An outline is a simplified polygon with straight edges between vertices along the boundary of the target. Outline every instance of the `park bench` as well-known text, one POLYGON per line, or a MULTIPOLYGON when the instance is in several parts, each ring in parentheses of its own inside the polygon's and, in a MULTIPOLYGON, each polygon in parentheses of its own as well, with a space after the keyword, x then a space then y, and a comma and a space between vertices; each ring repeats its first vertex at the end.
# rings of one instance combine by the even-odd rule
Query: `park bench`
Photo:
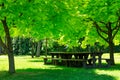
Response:
POLYGON ((51 56, 50 54, 50 57, 45 57, 44 60, 44 64, 48 64, 61 65, 70 66, 74 66, 75 64, 75 67, 79 67, 82 66, 87 68, 88 67, 101 67, 105 65, 101 63, 103 62, 101 61, 105 60, 107 64, 108 68, 110 66, 111 62, 111 60, 107 58, 102 58, 102 54, 104 53, 98 52, 94 53, 88 52, 50 52, 51 56), (89 58, 88 56, 89 54, 89 58), (98 60, 98 64, 97 62, 98 60))
MULTIPOLYGON (((101 58, 101 61, 105 60, 105 62, 108 64, 105 66, 110 67, 111 63, 111 60, 107 58, 101 58)), ((92 65, 93 59, 91 57, 89 60, 88 58, 88 62, 91 66, 92 65)), ((103 67, 102 64, 102 62, 100 62, 98 65, 98 67, 103 67)), ((95 58, 95 63, 98 59, 99 58, 95 58)), ((96 65, 95 64, 95 66, 96 66, 96 65)))
MULTIPOLYGON (((58 65, 59 64, 59 62, 61 62, 66 65, 65 66, 72 66, 72 62, 76 63, 76 62, 81 62, 84 68, 86 68, 92 65, 92 63, 91 63, 93 59, 92 58, 85 60, 84 59, 61 59, 61 58, 51 58, 51 57, 46 57, 44 58, 44 64, 54 64, 54 65, 58 65), (89 65, 87 65, 87 61, 89 65), (49 60, 51 60, 49 61, 49 60), (50 61, 52 61, 50 62, 50 61)), ((101 60, 105 60, 106 61, 107 65, 105 66, 110 67, 111 64, 111 60, 107 58, 101 58, 101 60)), ((99 67, 103 67, 101 66, 101 63, 99 67)), ((97 59, 95 59, 95 62, 97 59)))
MULTIPOLYGON (((64 65, 68 67, 73 65, 72 62, 75 64, 76 63, 81 62, 84 68, 85 66, 86 68, 87 62, 87 60, 81 59, 73 59, 75 58, 71 59, 65 59, 57 58, 53 58, 52 61, 54 62, 51 62, 55 65, 58 65, 60 61, 61 62, 64 64, 66 64, 64 65)), ((80 67, 82 65, 77 66, 80 67)))
MULTIPOLYGON (((44 64, 50 64, 50 62, 48 62, 49 60, 52 61, 51 64, 58 65, 60 61, 61 62, 64 64, 66 65, 64 66, 70 67, 68 66, 72 66, 71 62, 76 63, 77 62, 81 62, 83 66, 83 67, 87 67, 87 61, 89 60, 79 59, 73 59, 75 58, 71 59, 67 59, 59 58, 55 58, 45 57, 44 60, 44 64)), ((79 65, 79 67, 80 67, 80 66, 79 65)))

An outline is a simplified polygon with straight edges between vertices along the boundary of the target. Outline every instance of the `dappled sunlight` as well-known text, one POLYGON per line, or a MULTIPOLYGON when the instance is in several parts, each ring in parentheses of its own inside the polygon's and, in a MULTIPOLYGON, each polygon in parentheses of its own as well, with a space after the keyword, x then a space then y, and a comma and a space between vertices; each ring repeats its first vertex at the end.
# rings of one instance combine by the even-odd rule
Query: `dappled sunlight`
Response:
MULTIPOLYGON (((1 80, 1 77, 5 79, 3 80, 17 80, 15 79, 20 80, 103 80, 101 79, 108 80, 118 80, 112 76, 105 74, 96 74, 98 73, 94 72, 94 69, 90 69, 86 70, 87 69, 83 69, 79 68, 81 69, 73 68, 65 68, 61 70, 57 69, 38 69, 28 68, 26 69, 17 69, 17 71, 14 75, 10 75, 6 74, 6 75, 4 74, 0 75, 1 76, 0 78, 1 80), (5 77, 6 76, 8 77, 5 77)), ((1 73, 3 73, 2 71, 1 73)))
POLYGON ((76 68, 66 68, 64 66, 62 70, 56 69, 30 69, 32 68, 24 69, 18 69, 16 74, 13 76, 25 78, 25 79, 34 80, 32 79, 37 80, 35 79, 40 80, 67 80, 65 79, 70 80, 82 80, 80 79, 85 80, 103 80, 101 79, 108 80, 116 80, 115 78, 110 75, 104 74, 96 74, 98 73, 94 72, 94 69, 88 69, 86 72, 86 69, 76 68))
POLYGON ((7 56, 5 55, 0 55, 0 58, 6 58, 7 60, 7 56))
POLYGON ((120 80, 120 77, 117 77, 120 75, 120 71, 118 70, 97 70, 99 69, 95 70, 96 74, 101 75, 107 75, 111 76, 115 78, 115 80, 120 80), (115 74, 114 75, 114 73, 115 73, 115 74))
POLYGON ((120 62, 118 58, 116 60, 116 64, 115 65, 108 68, 99 68, 94 70, 96 74, 101 75, 106 75, 111 76, 115 78, 115 80, 120 80, 120 75, 119 77, 120 73, 120 62))
POLYGON ((31 56, 15 56, 16 73, 14 75, 10 75, 6 72, 8 68, 7 69, 8 65, 7 63, 6 59, 7 61, 7 56, 4 56, 4 58, 0 58, 0 61, 2 60, 4 64, 3 66, 0 62, 1 65, 2 65, 0 68, 0 80, 4 77, 4 80, 17 80, 15 79, 20 80, 67 80, 65 79, 70 80, 82 80, 80 79, 85 80, 103 80, 101 79, 108 80, 118 80, 120 79, 119 75, 120 75, 119 71, 120 69, 117 69, 119 65, 113 66, 109 68, 103 68, 93 69, 95 68, 91 69, 82 68, 68 67, 61 66, 49 65, 44 65, 43 59, 42 57, 38 58, 31 58, 31 56), (116 74, 117 72, 117 76, 116 74), (5 77, 6 76, 8 77, 5 77))
POLYGON ((116 53, 115 54, 115 62, 116 64, 115 65, 108 68, 101 68, 95 69, 95 73, 99 75, 107 75, 111 76, 115 78, 114 80, 120 80, 120 76, 119 78, 120 72, 120 54, 116 53))
POLYGON ((5 66, 0 66, 0 71, 8 71, 8 57, 5 55, 0 55, 0 65, 4 65, 5 66))
POLYGON ((53 65, 46 65, 48 66, 44 65, 43 60, 42 58, 31 58, 31 56, 24 56, 26 57, 22 56, 24 57, 17 57, 15 60, 17 70, 18 69, 25 69, 29 68, 36 69, 63 69, 61 67, 57 67, 53 65), (22 66, 21 67, 21 65, 22 65, 22 66))

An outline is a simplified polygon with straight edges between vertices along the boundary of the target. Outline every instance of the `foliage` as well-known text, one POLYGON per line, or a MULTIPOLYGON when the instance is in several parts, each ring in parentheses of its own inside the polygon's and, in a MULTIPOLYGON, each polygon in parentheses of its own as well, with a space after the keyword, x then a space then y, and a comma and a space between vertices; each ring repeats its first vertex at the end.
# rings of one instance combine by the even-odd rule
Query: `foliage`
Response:
MULTIPOLYGON (((93 24, 94 20, 97 24, 98 22, 98 24, 103 31, 104 28, 104 31, 108 31, 107 30, 105 26, 110 22, 112 23, 112 29, 116 27, 115 26, 119 24, 120 9, 119 4, 120 6, 120 1, 118 0, 113 0, 115 1, 111 0, 103 0, 105 1, 97 0, 88 0, 90 1, 85 1, 83 2, 84 6, 83 4, 82 8, 78 8, 80 9, 80 13, 84 15, 85 15, 85 17, 83 16, 85 20, 85 21, 89 21, 89 19, 92 19, 91 22, 87 23, 89 24, 88 27, 89 27, 88 30, 89 30, 87 38, 88 37, 86 42, 89 41, 87 42, 92 43, 93 41, 97 41, 101 43, 101 44, 105 44, 106 45, 104 41, 102 40, 101 42, 101 40, 96 33, 97 33, 97 30, 95 30, 94 25, 91 25, 92 22, 93 24), (91 39, 95 39, 92 41, 91 39), (95 38, 96 37, 98 38, 95 38)), ((114 43, 119 44, 119 38, 118 38, 120 30, 119 32, 118 30, 118 32, 114 39, 114 43)), ((107 37, 107 35, 105 35, 102 31, 101 34, 105 37, 107 37)), ((114 31, 113 30, 113 35, 114 35, 117 29, 114 31)))
POLYGON ((13 53, 17 55, 21 55, 30 54, 31 53, 32 43, 29 38, 23 38, 17 37, 12 39, 13 45, 13 53))
MULTIPOLYGON (((51 1, 53 0, 44 0, 46 1, 40 0, 33 0, 35 1, 28 0, 14 1, 8 0, 10 1, 5 0, 1 0, 1 3, 5 2, 5 8, 3 9, 1 9, 1 18, 2 20, 4 16, 7 16, 7 19, 10 30, 12 36, 20 36, 31 37, 36 40, 43 39, 47 37, 52 37, 56 39, 60 39, 60 43, 64 44, 68 44, 70 46, 78 46, 78 39, 84 37, 85 37, 85 41, 83 41, 83 45, 81 46, 85 47, 88 44, 94 45, 94 41, 95 43, 96 41, 101 43, 101 45, 103 44, 108 45, 95 33, 97 33, 91 22, 85 22, 84 19, 89 17, 93 19, 98 22, 101 21, 105 22, 112 21, 110 22, 115 22, 117 18, 116 13, 119 9, 119 5, 120 1, 118 0, 112 1, 108 0, 102 1, 93 0, 87 1, 89 0, 79 1, 79 0, 75 2, 74 0, 67 0, 63 1, 57 0, 51 1)), ((118 37, 119 37, 119 33, 114 40, 116 44, 119 44, 118 37)), ((1 32, 3 30, 1 29, 0 29, 1 32)))

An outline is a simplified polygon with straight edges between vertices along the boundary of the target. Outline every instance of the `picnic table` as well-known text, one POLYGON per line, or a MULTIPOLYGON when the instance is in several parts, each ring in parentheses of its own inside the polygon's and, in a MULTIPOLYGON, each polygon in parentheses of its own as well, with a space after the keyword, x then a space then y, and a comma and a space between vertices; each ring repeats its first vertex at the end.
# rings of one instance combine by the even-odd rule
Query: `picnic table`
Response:
MULTIPOLYGON (((106 60, 107 64, 110 65, 110 60, 109 59, 105 59, 104 57, 104 59, 102 58, 103 52, 49 52, 49 53, 51 56, 52 57, 48 59, 51 59, 52 63, 52 64, 57 65, 60 63, 63 65, 70 66, 74 66, 74 65, 79 67, 80 66, 86 67, 90 66, 93 67, 97 67, 95 66, 101 67, 102 66, 101 62, 102 64, 102 60, 106 60), (98 66, 96 62, 96 61, 98 60, 98 66)), ((45 58, 44 61, 46 60, 46 62, 48 58, 45 58)))

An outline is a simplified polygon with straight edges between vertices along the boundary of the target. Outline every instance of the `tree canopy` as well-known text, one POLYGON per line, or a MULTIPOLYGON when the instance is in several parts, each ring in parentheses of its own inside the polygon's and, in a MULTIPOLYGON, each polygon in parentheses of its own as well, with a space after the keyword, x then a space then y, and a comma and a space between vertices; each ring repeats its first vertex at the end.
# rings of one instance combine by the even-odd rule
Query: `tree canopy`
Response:
MULTIPOLYGON (((1 19, 0 25, 0 43, 4 44, 3 43, 1 39, 1 37, 5 37, 7 34, 7 42, 9 45, 7 45, 10 49, 10 37, 13 36, 17 36, 30 37, 34 39, 39 40, 45 38, 53 38, 58 39, 61 44, 66 44, 70 46, 75 46, 79 45, 78 42, 79 39, 85 37, 84 41, 82 42, 82 46, 86 46, 87 44, 91 44, 93 45, 96 41, 106 45, 105 43, 110 41, 116 43, 114 44, 119 44, 119 40, 120 34, 119 36, 120 30, 119 32, 120 24, 120 9, 119 4, 120 6, 120 0, 71 0, 0 0, 0 21, 1 19), (108 34, 106 36, 106 33, 110 33, 110 37, 108 34), (105 38, 108 37, 109 39, 105 38), (101 33, 98 32, 101 31, 101 33)), ((12 52, 9 50, 8 48, 8 52, 12 52)))
MULTIPOLYGON (((90 18, 97 22, 102 26, 104 26, 100 28, 105 28, 103 23, 102 22, 106 23, 109 21, 115 23, 117 19, 117 15, 119 15, 119 7, 120 1, 118 0, 111 1, 109 0, 103 0, 105 1, 97 0, 83 0, 85 1, 77 0, 78 1, 70 0, 53 0, 55 1, 49 0, 44 0, 46 1, 40 0, 33 0, 35 1, 29 0, 16 0, 18 1, 10 0, 1 0, 1 9, 1 14, 0 19, 3 19, 6 15, 7 19, 7 23, 11 31, 11 35, 14 36, 24 36, 36 38, 40 39, 43 38, 48 37, 52 37, 62 39, 66 43, 72 43, 72 45, 77 45, 77 40, 82 37, 85 37, 86 35, 85 42, 84 40, 83 44, 94 44, 95 41, 99 41, 103 43, 104 40, 96 38, 97 36, 98 38, 98 34, 96 34, 96 29, 93 27, 92 22, 86 22, 86 20, 84 19, 90 18), (3 6, 4 4, 4 7, 2 7, 3 6)), ((119 42, 117 37, 119 37, 119 33, 114 40, 116 43, 120 43, 119 42)), ((116 24, 113 24, 113 28, 115 25, 116 24)), ((1 32, 3 30, 1 29, 0 29, 1 32)))
POLYGON ((71 44, 77 45, 77 40, 81 37, 85 36, 85 34, 84 32, 86 29, 79 25, 83 24, 83 22, 81 22, 81 18, 77 16, 79 16, 79 11, 77 10, 78 6, 78 2, 74 2, 73 0, 68 0, 70 1, 64 0, 66 1, 54 0, 55 1, 49 0, 44 1, 42 0, 33 0, 35 1, 27 0, 15 1, 7 0, 3 0, 5 1, 1 1, 1 13, 2 13, 1 18, 2 20, 6 15, 7 19, 7 23, 10 30, 11 35, 14 36, 23 36, 41 39, 42 38, 49 37, 53 37, 61 40, 65 42, 63 43, 69 43, 74 42, 71 44), (2 7, 2 5, 3 5, 5 6, 2 7))
MULTIPOLYGON (((116 33, 117 28, 116 30, 117 27, 115 26, 119 26, 119 19, 120 13, 120 9, 119 4, 120 6, 120 1, 118 0, 113 0, 115 1, 111 0, 103 0, 105 1, 97 0, 92 0, 88 1, 86 3, 86 1, 83 3, 87 5, 85 7, 83 6, 84 9, 80 10, 82 14, 84 14, 86 19, 90 20, 91 18, 91 22, 90 24, 94 22, 94 21, 99 25, 101 30, 105 29, 104 30, 104 31, 101 32, 101 36, 102 35, 105 37, 109 37, 105 35, 105 32, 107 32, 107 28, 104 26, 108 25, 109 21, 111 23, 112 25, 111 24, 112 29, 116 29, 113 32, 114 37, 115 35, 114 42, 115 44, 119 44, 119 37, 118 39, 119 33, 119 29, 117 34, 117 31, 116 33)), ((98 37, 97 36, 95 33, 98 31, 92 28, 94 28, 93 26, 95 25, 88 25, 89 27, 91 26, 90 30, 91 29, 93 29, 89 31, 89 35, 90 33, 89 38, 91 34, 91 36, 92 36, 94 32, 94 37, 98 37)), ((104 44, 103 41, 100 40, 98 41, 104 44)), ((91 39, 90 37, 89 39, 91 39)))

